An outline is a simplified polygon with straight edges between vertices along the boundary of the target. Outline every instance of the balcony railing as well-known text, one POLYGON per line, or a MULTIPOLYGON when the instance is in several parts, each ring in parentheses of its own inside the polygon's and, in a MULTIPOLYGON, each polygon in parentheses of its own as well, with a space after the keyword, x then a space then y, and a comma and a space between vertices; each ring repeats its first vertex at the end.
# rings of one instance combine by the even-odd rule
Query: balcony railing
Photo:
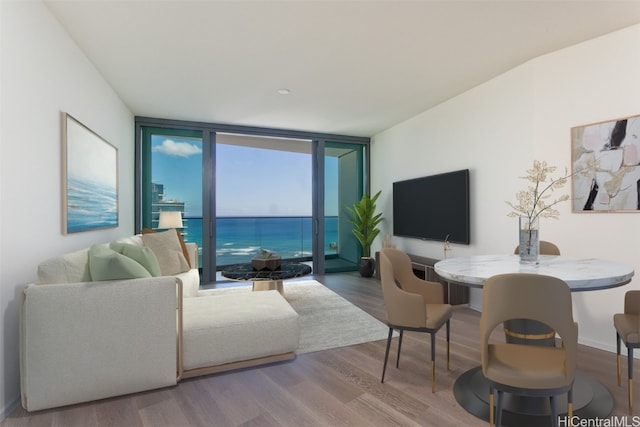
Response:
MULTIPOLYGON (((313 230, 311 217, 217 217, 216 222, 216 263, 218 268, 228 265, 247 262, 260 250, 264 249, 278 253, 283 259, 296 260, 310 260, 312 256, 312 242, 313 230)), ((185 216, 183 220, 185 227, 183 231, 185 241, 197 243, 201 255, 203 230, 202 225, 202 217, 195 217, 185 216)), ((325 256, 335 255, 338 251, 338 217, 325 217, 325 256)))

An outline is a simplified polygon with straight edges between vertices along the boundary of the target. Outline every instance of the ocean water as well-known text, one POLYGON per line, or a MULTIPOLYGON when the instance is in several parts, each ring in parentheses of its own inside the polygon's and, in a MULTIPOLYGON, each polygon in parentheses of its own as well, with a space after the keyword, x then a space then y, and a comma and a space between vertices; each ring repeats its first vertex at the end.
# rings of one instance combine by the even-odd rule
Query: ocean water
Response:
MULTIPOLYGON (((278 253, 283 259, 302 258, 310 258, 312 254, 312 217, 222 217, 217 219, 216 240, 216 254, 217 266, 248 262, 259 250, 264 249, 278 253)), ((185 241, 196 243, 202 249, 202 218, 184 217, 184 223, 185 227, 184 232, 185 241)), ((327 217, 325 223, 325 238, 326 254, 336 253, 330 246, 331 242, 337 243, 338 235, 338 217, 327 217)))
POLYGON ((75 232, 98 228, 114 227, 118 225, 117 207, 118 207, 116 187, 105 186, 86 181, 69 178, 67 184, 67 232, 75 232))

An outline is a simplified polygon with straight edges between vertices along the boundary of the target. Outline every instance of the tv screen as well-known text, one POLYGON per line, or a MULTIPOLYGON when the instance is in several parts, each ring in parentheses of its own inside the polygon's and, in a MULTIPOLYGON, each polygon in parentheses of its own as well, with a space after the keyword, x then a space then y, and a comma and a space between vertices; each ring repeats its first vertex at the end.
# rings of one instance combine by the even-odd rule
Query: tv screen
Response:
POLYGON ((457 171, 401 181, 393 182, 393 235, 401 237, 419 238, 424 240, 447 241, 454 243, 470 244, 469 169, 457 171))

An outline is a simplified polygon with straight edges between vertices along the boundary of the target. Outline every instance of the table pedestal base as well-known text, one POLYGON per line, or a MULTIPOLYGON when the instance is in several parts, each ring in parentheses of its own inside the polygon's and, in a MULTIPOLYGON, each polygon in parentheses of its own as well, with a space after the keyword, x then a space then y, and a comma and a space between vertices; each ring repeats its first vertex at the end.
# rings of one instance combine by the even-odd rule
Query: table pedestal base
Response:
MULTIPOLYGON (((573 397, 574 415, 582 419, 605 418, 611 414, 614 404, 612 396, 604 386, 587 375, 577 372, 573 389, 573 397)), ((550 407, 548 398, 535 398, 504 393, 503 404, 503 426, 538 427, 544 425, 550 425, 550 407)), ((482 373, 481 367, 476 367, 462 374, 455 382, 453 391, 457 402, 469 412, 479 418, 489 421, 489 385, 482 373)), ((566 394, 557 397, 557 408, 561 418, 566 417, 567 405, 566 394)))
POLYGON ((252 289, 253 291, 276 290, 281 294, 284 295, 283 286, 283 280, 278 280, 270 281, 262 280, 260 281, 254 281, 252 289))

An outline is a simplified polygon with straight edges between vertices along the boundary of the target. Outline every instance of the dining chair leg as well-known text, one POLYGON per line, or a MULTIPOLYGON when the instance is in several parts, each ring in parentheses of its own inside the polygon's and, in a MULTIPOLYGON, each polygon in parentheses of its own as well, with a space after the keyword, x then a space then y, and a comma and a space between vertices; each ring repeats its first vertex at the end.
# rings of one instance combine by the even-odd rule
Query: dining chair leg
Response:
POLYGON ((435 393, 435 332, 431 332, 430 334, 431 340, 431 359, 432 387, 432 393, 435 393))
POLYGON ((401 350, 402 343, 403 337, 403 329, 400 329, 399 335, 399 339, 398 346, 397 355, 396 368, 399 368, 399 362, 401 350))
POLYGON ((447 370, 450 370, 450 322, 449 319, 446 323, 446 332, 447 350, 447 370))
POLYGON ((494 407, 494 388, 490 386, 489 405, 489 423, 490 427, 493 427, 494 425, 495 408, 494 407))
POLYGON ((617 360, 617 378, 618 386, 622 385, 621 384, 621 338, 619 334, 620 333, 616 333, 616 338, 617 360))
POLYGON ((629 415, 633 415, 633 384, 632 379, 629 379, 628 384, 629 389, 628 391, 629 411, 629 415))
POLYGON ((382 383, 384 382, 385 372, 386 372, 387 362, 393 333, 393 329, 394 328, 390 327, 387 341, 385 354, 383 368, 381 382, 382 383))
POLYGON ((628 395, 629 415, 633 415, 633 360, 634 362, 633 353, 633 347, 627 347, 628 353, 627 359, 628 365, 628 395))
POLYGON ((496 415, 495 417, 496 427, 501 427, 502 425, 503 400, 503 398, 504 392, 501 390, 497 390, 497 398, 496 415))
POLYGON ((573 391, 572 386, 568 391, 567 395, 568 407, 567 406, 568 412, 567 411, 568 416, 568 419, 571 420, 573 419, 573 391))
POLYGON ((550 400, 551 414, 551 423, 553 427, 557 427, 558 423, 558 413, 556 403, 556 397, 557 396, 553 395, 548 399, 550 400))

